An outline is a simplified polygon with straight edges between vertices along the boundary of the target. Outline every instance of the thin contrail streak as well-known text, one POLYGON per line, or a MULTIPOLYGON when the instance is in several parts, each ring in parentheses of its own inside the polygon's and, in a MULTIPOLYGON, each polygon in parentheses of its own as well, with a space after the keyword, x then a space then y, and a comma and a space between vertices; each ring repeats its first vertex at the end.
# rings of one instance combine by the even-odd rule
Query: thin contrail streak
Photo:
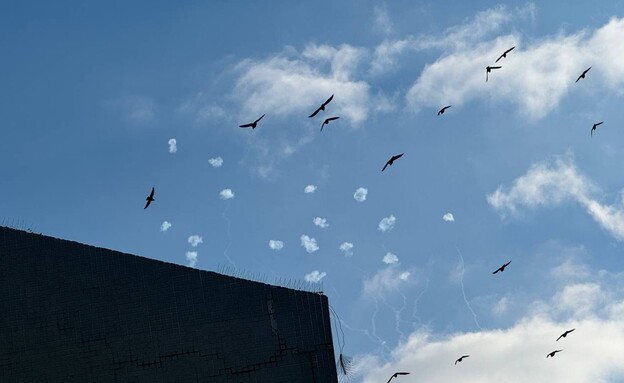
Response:
POLYGON ((465 266, 464 259, 459 249, 456 246, 456 249, 460 258, 461 262, 462 270, 460 278, 460 281, 463 298, 466 304, 466 305, 472 314, 476 326, 479 330, 483 330, 482 329, 478 322, 477 316, 466 297, 463 281, 463 279, 465 271, 465 266))

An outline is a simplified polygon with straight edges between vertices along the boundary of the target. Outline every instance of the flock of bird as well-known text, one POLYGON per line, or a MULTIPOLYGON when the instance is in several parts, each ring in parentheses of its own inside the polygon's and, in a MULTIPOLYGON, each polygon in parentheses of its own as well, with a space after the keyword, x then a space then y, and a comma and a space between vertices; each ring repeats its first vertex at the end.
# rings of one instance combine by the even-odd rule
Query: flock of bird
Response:
MULTIPOLYGON (((307 117, 312 118, 322 111, 324 111, 328 105, 334 98, 334 93, 311 114, 307 117)), ((392 166, 394 162, 401 158, 405 153, 393 155, 386 162, 381 171, 385 171, 388 166, 392 166)), ((258 124, 265 116, 264 114, 252 122, 238 126, 241 128, 249 128, 253 129, 257 128, 258 124)), ((341 118, 338 116, 334 116, 323 119, 320 130, 322 132, 324 127, 331 122, 341 118)), ((146 199, 145 210, 154 200, 155 188, 153 187, 146 199)), ((486 66, 486 83, 489 79, 489 75, 493 70, 502 69, 502 65, 494 66, 486 66)), ((514 50, 516 46, 513 46, 500 55, 495 62, 496 64, 502 59, 507 57, 507 54, 514 50)), ((511 264, 511 260, 502 265, 491 274, 495 274, 504 272, 505 268, 511 264)), ((388 381, 388 383, 394 378, 410 374, 410 372, 395 372, 388 381)), ((582 79, 584 79, 591 68, 591 66, 581 73, 576 80, 575 83, 582 79)), ((556 342, 565 337, 576 329, 573 328, 562 333, 556 340, 556 342)), ((441 108, 437 113, 438 117, 442 115, 453 105, 448 105, 441 108)), ((558 353, 564 351, 561 349, 550 351, 545 358, 553 357, 558 353)), ((604 123, 604 121, 593 124, 590 133, 591 137, 598 126, 604 123)), ((466 358, 470 357, 470 355, 463 355, 455 360, 455 365, 462 362, 466 358)), ((344 366, 343 357, 341 353, 340 358, 340 365, 344 366)), ((345 375, 348 371, 343 371, 345 375)))

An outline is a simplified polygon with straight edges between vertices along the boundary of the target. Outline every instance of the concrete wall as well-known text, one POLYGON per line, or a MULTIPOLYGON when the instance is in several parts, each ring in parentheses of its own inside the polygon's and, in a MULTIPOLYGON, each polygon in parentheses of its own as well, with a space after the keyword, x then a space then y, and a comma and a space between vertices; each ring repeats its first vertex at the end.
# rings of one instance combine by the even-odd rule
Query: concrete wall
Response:
POLYGON ((49 237, 0 227, 0 382, 272 382, 337 382, 327 296, 268 285, 49 237))

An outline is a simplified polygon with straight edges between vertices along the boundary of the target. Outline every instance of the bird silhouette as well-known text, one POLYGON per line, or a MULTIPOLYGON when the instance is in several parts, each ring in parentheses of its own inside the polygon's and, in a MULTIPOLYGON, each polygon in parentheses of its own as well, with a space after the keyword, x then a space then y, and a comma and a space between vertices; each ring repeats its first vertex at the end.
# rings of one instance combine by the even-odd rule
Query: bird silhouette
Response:
POLYGON ((321 126, 320 132, 321 131, 322 131, 324 126, 329 124, 330 121, 333 121, 339 119, 339 117, 335 116, 337 117, 334 117, 326 118, 321 126))
POLYGON ((554 357, 556 353, 563 351, 564 350, 555 350, 547 354, 546 358, 550 357, 554 357))
POLYGON ((511 52, 514 48, 515 50, 515 46, 512 47, 507 50, 500 56, 499 57, 495 62, 498 62, 500 59, 505 58, 506 58, 507 53, 511 52))
POLYGON ((151 202, 155 200, 153 197, 154 197, 155 190, 154 187, 153 187, 150 194, 149 195, 146 199, 146 204, 144 208, 145 209, 149 206, 151 202))
POLYGON ((557 341, 562 338, 565 338, 567 335, 575 330, 575 328, 573 328, 573 329, 565 331, 565 332, 558 337, 556 341, 557 341))
POLYGON ((581 79, 585 79, 586 72, 587 73, 592 67, 590 65, 590 67, 583 71, 581 75, 579 75, 579 76, 575 82, 575 83, 579 81, 581 79))
POLYGON ((437 114, 439 116, 443 114, 444 114, 445 110, 451 107, 453 105, 450 105, 446 106, 439 110, 437 114))
POLYGON ((512 262, 510 261, 506 263, 501 266, 496 270, 491 274, 495 274, 499 272, 504 272, 504 269, 512 262))
POLYGON ((404 155, 404 153, 400 153, 402 154, 395 155, 390 158, 386 163, 382 169, 382 173, 386 168, 386 167, 390 165, 390 166, 393 165, 394 161, 400 158, 404 155))
POLYGON ((455 361, 455 366, 458 362, 462 362, 463 359, 469 357, 469 355, 464 355, 462 356, 455 361))
POLYGON ((254 121, 254 122, 242 125, 239 126, 242 128, 247 128, 252 127, 250 128, 255 129, 257 125, 257 124, 265 115, 264 113, 261 117, 254 121))
POLYGON ((596 130, 597 126, 598 126, 604 123, 604 121, 602 121, 598 123, 594 123, 590 131, 590 136, 593 136, 593 131, 596 130))
POLYGON ((408 375, 411 373, 407 372, 395 372, 390 378, 388 381, 388 383, 390 383, 390 381, 394 378, 398 377, 400 375, 408 375))
POLYGON ((499 69, 503 67, 501 66, 487 66, 486 69, 486 83, 488 80, 488 74, 494 69, 499 69))
POLYGON ((310 118, 314 117, 319 111, 324 110, 325 110, 325 106, 331 102, 334 96, 333 93, 325 102, 321 104, 321 106, 312 113, 309 117, 310 118))

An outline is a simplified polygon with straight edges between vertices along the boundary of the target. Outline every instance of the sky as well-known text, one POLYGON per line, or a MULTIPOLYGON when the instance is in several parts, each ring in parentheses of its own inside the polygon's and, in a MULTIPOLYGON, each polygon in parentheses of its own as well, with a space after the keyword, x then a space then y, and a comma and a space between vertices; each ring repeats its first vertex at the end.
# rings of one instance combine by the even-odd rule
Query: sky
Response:
POLYGON ((1 2, 0 7, 0 143, 1 177, 0 220, 6 225, 182 265, 324 292, 338 317, 333 329, 335 348, 351 358, 351 382, 384 382, 396 371, 412 372, 395 380, 402 382, 620 382, 624 380, 624 275, 622 260, 624 233, 624 108, 624 4, 616 2, 468 2, 352 1, 312 2, 188 1, 82 2, 1 2), (513 45, 513 49, 485 82, 485 68, 513 45), (334 99, 314 118, 307 117, 333 93, 334 99), (381 173, 388 158, 401 152, 406 154, 381 173), (238 128, 266 114, 254 130, 238 128), (145 199, 154 186, 156 200, 145 210, 145 199), (321 122, 331 116, 340 116, 320 132, 321 122), (577 329, 565 338, 555 341, 562 332, 577 329), (555 349, 564 350, 553 358, 544 358, 555 349), (509 260, 503 273, 491 273, 509 260), (605 122, 589 135, 593 123, 605 122), (591 65, 585 79, 575 80, 591 65), (439 108, 453 105, 438 117, 439 108), (471 355, 455 366, 456 358, 471 355))

